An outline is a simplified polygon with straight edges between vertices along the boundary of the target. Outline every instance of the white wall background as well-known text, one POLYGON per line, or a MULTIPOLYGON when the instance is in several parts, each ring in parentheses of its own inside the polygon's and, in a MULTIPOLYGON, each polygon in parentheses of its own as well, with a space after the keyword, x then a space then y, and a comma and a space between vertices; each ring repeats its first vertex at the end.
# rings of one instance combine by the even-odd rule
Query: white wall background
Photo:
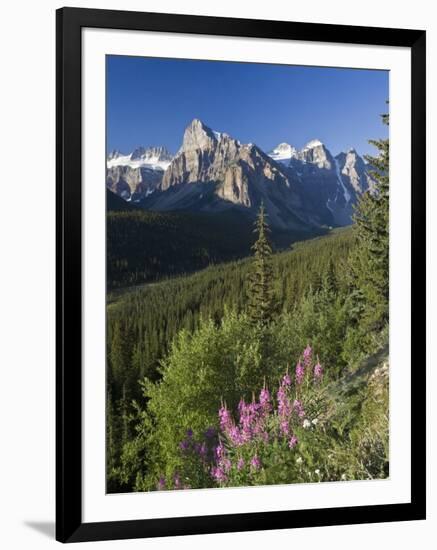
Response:
MULTIPOLYGON (((55 10, 63 2, 22 0, 3 4, 0 38, 0 162, 3 167, 0 206, 0 545, 7 550, 54 548, 54 366, 55 214, 55 10)), ((412 28, 425 28, 428 33, 428 184, 435 175, 430 153, 437 148, 436 119, 437 75, 437 21, 431 1, 397 2, 334 0, 313 0, 309 2, 247 2, 199 0, 161 0, 159 4, 145 0, 107 0, 103 2, 78 0, 69 5, 87 7, 288 20, 329 23, 412 28)), ((436 447, 437 405, 430 397, 428 410, 429 458, 429 519, 425 522, 417 522, 186 537, 147 540, 147 548, 167 548, 196 549, 247 546, 254 548, 277 547, 360 549, 392 547, 400 550, 414 547, 422 549, 434 548, 437 535, 437 509, 436 478, 430 466, 437 458, 436 447)), ((435 333, 437 325, 436 293, 431 291, 431 281, 437 277, 437 261, 434 240, 437 227, 429 206, 428 241, 428 295, 429 305, 428 396, 437 392, 437 377, 431 368, 431 331, 435 333)), ((106 548, 138 548, 144 546, 144 540, 97 543, 106 548)), ((437 202, 436 185, 428 185, 428 206, 437 202)))

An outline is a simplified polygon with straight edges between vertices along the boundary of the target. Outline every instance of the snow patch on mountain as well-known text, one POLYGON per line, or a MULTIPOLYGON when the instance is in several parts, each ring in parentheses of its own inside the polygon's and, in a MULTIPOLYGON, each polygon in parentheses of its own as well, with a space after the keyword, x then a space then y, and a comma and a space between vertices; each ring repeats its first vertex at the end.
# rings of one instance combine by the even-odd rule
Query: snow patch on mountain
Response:
POLYGON ((323 146, 323 144, 320 140, 316 139, 314 139, 310 141, 305 145, 304 149, 310 149, 315 148, 321 146, 323 146))
POLYGON ((112 159, 107 162, 107 167, 110 168, 117 166, 128 166, 132 168, 147 168, 160 171, 165 171, 169 165, 171 161, 161 161, 157 159, 139 159, 131 160, 130 155, 124 155, 126 156, 121 156, 115 159, 112 159))
POLYGON ((122 154, 117 151, 110 154, 107 159, 107 169, 118 166, 128 166, 133 169, 142 168, 146 168, 159 171, 165 171, 171 162, 172 157, 166 149, 162 147, 154 147, 149 149, 139 148, 127 155, 122 154))
POLYGON ((334 165, 338 181, 342 187, 344 196, 346 203, 349 203, 351 196, 349 192, 344 184, 343 179, 342 179, 339 166, 338 161, 335 157, 334 160, 334 165))
POLYGON ((273 160, 282 162, 287 161, 296 156, 297 152, 296 148, 287 143, 284 142, 275 147, 269 154, 269 155, 273 160))

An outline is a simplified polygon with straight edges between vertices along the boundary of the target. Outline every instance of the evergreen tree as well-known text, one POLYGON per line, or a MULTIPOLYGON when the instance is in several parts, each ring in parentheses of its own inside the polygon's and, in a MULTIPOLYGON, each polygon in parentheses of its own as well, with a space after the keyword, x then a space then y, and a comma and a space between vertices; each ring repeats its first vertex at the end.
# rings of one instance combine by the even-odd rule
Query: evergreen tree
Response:
POLYGON ((126 372, 129 366, 129 350, 127 349, 125 336, 120 322, 116 322, 113 328, 109 358, 110 360, 109 382, 113 384, 116 389, 112 396, 116 399, 121 398, 121 388, 126 376, 126 372))
POLYGON ((252 248, 254 255, 252 267, 252 271, 249 276, 248 295, 248 311, 249 317, 253 323, 261 326, 265 326, 271 321, 273 312, 273 270, 271 257, 272 251, 268 236, 270 230, 266 219, 266 215, 264 206, 262 203, 255 224, 255 231, 258 237, 252 248))
MULTIPOLYGON (((374 169, 371 174, 376 182, 376 189, 372 192, 367 192, 363 194, 358 203, 354 216, 355 225, 356 247, 351 256, 349 265, 351 278, 353 315, 361 327, 364 334, 374 330, 380 330, 388 320, 389 276, 389 139, 369 140, 378 150, 378 156, 366 156, 367 161, 374 169)), ((382 115, 382 120, 387 126, 389 122, 388 115, 382 115)))
POLYGON ((322 282, 320 290, 323 294, 324 293, 332 299, 336 293, 337 295, 337 281, 334 264, 332 258, 330 258, 328 264, 326 272, 322 277, 322 282))

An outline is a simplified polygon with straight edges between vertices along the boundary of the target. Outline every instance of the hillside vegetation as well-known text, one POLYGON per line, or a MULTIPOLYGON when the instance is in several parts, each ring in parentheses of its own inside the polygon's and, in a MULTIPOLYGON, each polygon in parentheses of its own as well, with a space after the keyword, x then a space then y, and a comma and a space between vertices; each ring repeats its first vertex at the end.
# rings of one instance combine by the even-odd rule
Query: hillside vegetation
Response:
MULTIPOLYGON (((114 208, 107 213, 107 282, 109 290, 158 280, 194 272, 208 266, 249 256, 255 239, 252 220, 240 212, 231 211, 218 214, 211 214, 176 212, 162 212, 146 211, 134 206, 111 194, 108 200, 108 207, 114 208)), ((313 236, 307 232, 275 231, 271 235, 273 247, 277 250, 287 248, 293 242, 313 236)), ((321 229, 318 234, 324 233, 321 229)))
POLYGON ((389 471, 388 388, 388 175, 389 153, 388 140, 373 141, 380 154, 366 160, 376 168, 377 193, 363 195, 356 208, 353 227, 293 245, 293 249, 275 253, 265 209, 261 206, 255 225, 255 240, 250 258, 214 265, 196 273, 116 291, 107 297, 107 487, 109 492, 199 488, 386 478, 389 471))
MULTIPOLYGON (((133 288, 108 295, 108 343, 122 341, 125 348, 133 350, 132 357, 133 369, 138 377, 148 376, 154 378, 161 358, 166 354, 175 335, 183 328, 191 332, 198 328, 201 319, 212 319, 217 322, 222 318, 226 308, 240 313, 244 310, 247 298, 248 277, 251 267, 251 258, 214 266, 193 274, 133 288)), ((333 231, 330 235, 295 244, 290 251, 273 255, 275 315, 292 311, 310 289, 314 296, 321 288, 325 277, 331 277, 332 283, 344 287, 344 269, 353 241, 352 228, 333 231)))

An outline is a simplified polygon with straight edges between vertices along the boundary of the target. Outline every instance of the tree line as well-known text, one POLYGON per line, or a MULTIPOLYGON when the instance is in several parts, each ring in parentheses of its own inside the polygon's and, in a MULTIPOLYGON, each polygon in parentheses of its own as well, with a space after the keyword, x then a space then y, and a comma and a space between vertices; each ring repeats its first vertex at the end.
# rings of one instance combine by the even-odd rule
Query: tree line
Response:
POLYGON ((367 159, 375 169, 376 192, 364 194, 357 206, 352 227, 306 242, 293 245, 293 250, 274 254, 269 237, 268 221, 262 206, 256 223, 252 258, 213 266, 188 276, 182 276, 148 285, 108 299, 108 370, 107 467, 109 491, 146 490, 153 488, 158 474, 164 470, 169 476, 178 466, 180 457, 173 444, 185 429, 198 430, 213 422, 218 400, 225 397, 232 408, 243 395, 247 398, 266 381, 275 384, 285 365, 310 342, 320 352, 320 360, 327 365, 327 378, 333 380, 339 379, 356 366, 359 360, 377 350, 387 339, 388 305, 388 176, 389 140, 373 141, 379 155, 367 159))

